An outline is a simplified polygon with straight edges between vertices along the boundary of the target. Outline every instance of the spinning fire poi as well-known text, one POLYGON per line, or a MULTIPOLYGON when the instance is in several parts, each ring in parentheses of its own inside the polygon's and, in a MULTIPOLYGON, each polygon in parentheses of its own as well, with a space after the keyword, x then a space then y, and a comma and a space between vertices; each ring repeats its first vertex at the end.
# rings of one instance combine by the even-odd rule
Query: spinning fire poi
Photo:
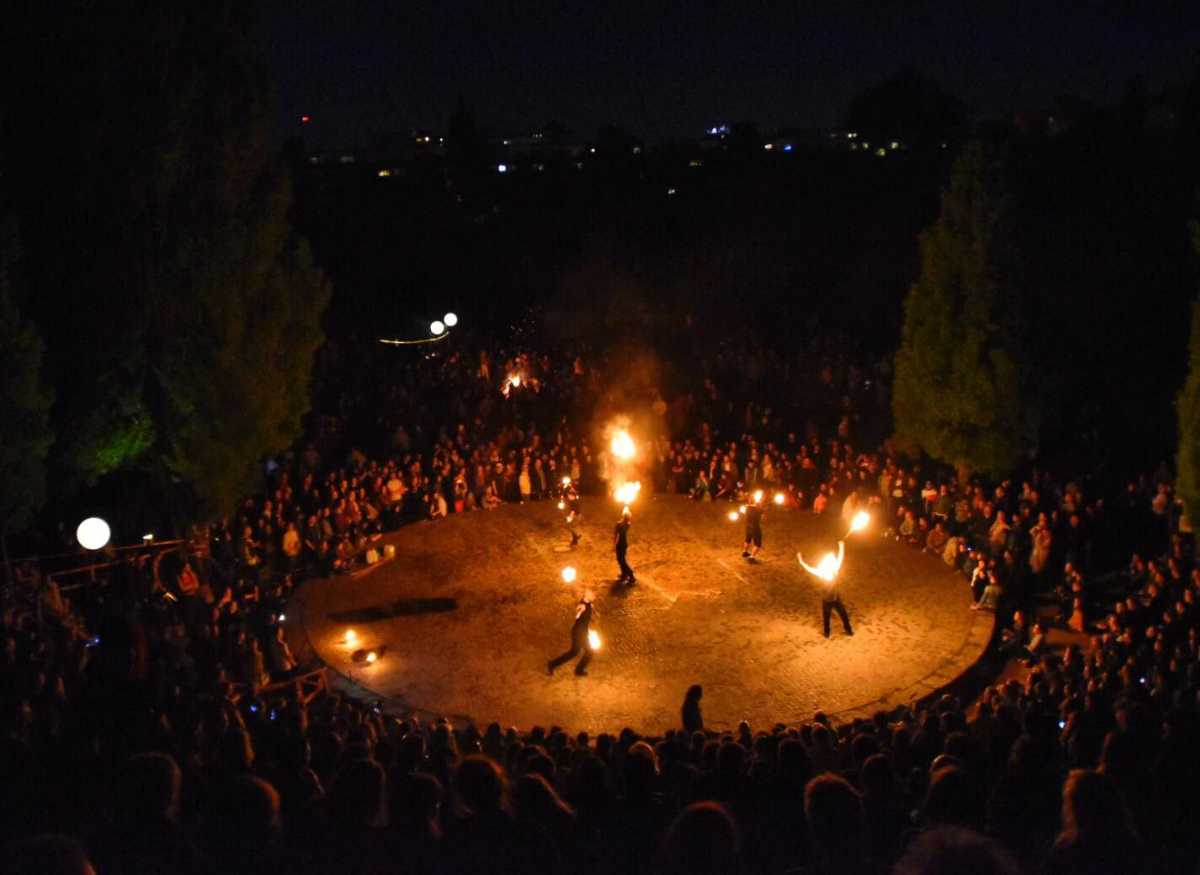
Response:
POLYGON ((822 611, 823 633, 827 639, 830 634, 830 618, 833 611, 837 612, 843 625, 844 630, 848 636, 854 636, 847 611, 840 598, 839 583, 841 570, 844 558, 844 541, 839 540, 837 554, 827 553, 814 567, 804 561, 801 553, 797 552, 797 559, 802 568, 822 582, 822 611))

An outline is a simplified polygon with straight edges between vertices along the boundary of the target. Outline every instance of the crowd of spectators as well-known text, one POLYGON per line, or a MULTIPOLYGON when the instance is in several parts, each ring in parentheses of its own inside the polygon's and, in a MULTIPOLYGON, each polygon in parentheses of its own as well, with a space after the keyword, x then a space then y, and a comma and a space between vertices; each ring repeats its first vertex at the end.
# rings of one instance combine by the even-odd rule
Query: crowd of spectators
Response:
POLYGON ((0 867, 22 872, 254 872, 627 872, 1019 872, 1194 871, 1200 853, 1197 696, 1200 685, 1200 572, 1165 474, 1135 483, 1107 502, 1094 484, 1033 469, 1020 481, 991 484, 907 460, 886 445, 887 366, 849 361, 829 342, 787 359, 742 345, 712 349, 688 377, 664 372, 640 381, 615 357, 504 352, 410 357, 358 387, 352 379, 299 453, 267 462, 265 490, 212 528, 203 550, 143 552, 104 571, 101 582, 66 592, 30 565, 5 600, 0 700, 3 704, 0 840, 10 843, 0 867), (688 689, 679 727, 612 728, 595 737, 557 727, 516 729, 418 722, 327 690, 310 699, 294 683, 304 674, 283 633, 288 594, 307 575, 347 572, 378 555, 380 534, 409 521, 551 498, 564 475, 588 493, 603 489, 605 459, 598 426, 609 411, 645 409, 647 475, 657 489, 704 501, 737 500, 762 487, 803 512, 847 515, 870 507, 888 534, 961 570, 975 607, 999 612, 998 649, 1027 663, 1027 674, 987 689, 973 706, 951 696, 842 724, 818 713, 806 725, 705 729, 700 687, 688 689), (1048 646, 1049 625, 1072 631, 1078 639, 1060 652, 1048 646), (354 439, 360 433, 388 435, 381 445, 354 439))

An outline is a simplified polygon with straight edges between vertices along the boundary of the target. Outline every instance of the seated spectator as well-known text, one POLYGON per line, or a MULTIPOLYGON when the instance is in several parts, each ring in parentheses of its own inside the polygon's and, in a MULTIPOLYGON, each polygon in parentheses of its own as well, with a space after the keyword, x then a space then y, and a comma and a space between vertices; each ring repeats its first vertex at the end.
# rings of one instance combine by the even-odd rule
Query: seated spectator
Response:
POLYGON ((806 820, 815 845, 817 856, 813 873, 851 875, 870 872, 874 869, 866 855, 867 846, 863 826, 863 807, 860 795, 844 778, 828 773, 812 779, 805 789, 804 804, 806 820))
POLYGON ((1047 875, 1088 875, 1100 872, 1134 872, 1147 870, 1147 862, 1136 833, 1116 787, 1108 777, 1096 771, 1074 770, 1067 778, 1062 791, 1062 828, 1047 859, 1044 870, 1047 875))
POLYGON ((668 829, 663 843, 664 873, 668 875, 734 875, 740 871, 740 838, 736 824, 724 806, 714 802, 696 802, 683 809, 668 829))
POLYGON ((942 522, 939 520, 929 532, 925 541, 924 551, 940 557, 943 553, 950 537, 942 522))
POLYGON ((1000 601, 1003 591, 999 584, 995 573, 989 572, 987 576, 987 582, 978 600, 970 606, 972 610, 983 610, 996 611, 1000 601))
POLYGON ((974 831, 952 826, 931 829, 914 840, 904 855, 891 871, 896 875, 1020 875, 1020 868, 1008 853, 993 840, 974 831))

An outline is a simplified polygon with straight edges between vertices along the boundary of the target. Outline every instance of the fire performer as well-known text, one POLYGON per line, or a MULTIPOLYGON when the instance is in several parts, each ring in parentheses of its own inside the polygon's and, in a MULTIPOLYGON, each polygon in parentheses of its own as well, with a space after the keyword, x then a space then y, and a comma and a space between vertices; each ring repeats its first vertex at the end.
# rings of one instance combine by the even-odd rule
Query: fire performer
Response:
POLYGON ((830 635, 830 621, 831 613, 836 610, 841 620, 844 630, 848 636, 854 636, 847 612, 841 600, 838 583, 844 556, 844 542, 839 540, 837 557, 831 553, 826 555, 815 567, 807 564, 803 559, 801 554, 797 552, 797 558, 801 566, 809 573, 824 583, 822 598, 823 632, 827 639, 830 635))
POLYGON ((632 585, 636 583, 634 572, 627 562, 628 538, 628 532, 631 525, 631 511, 627 505, 623 510, 620 518, 614 527, 614 545, 617 562, 620 570, 619 581, 632 585))
POLYGON ((743 548, 742 557, 754 563, 763 542, 762 525, 764 513, 763 492, 759 490, 752 495, 752 501, 746 505, 745 518, 745 539, 743 548))
POLYGON ((567 528, 571 535, 570 547, 575 547, 580 539, 579 526, 582 518, 581 499, 575 484, 570 478, 564 477, 562 500, 567 513, 565 521, 567 528))
POLYGON ((581 597, 576 607, 574 621, 571 632, 571 645, 570 649, 547 663, 548 674, 553 675, 556 668, 574 658, 582 652, 583 654, 576 666, 575 671, 576 676, 587 676, 587 667, 594 655, 589 637, 590 625, 594 615, 593 596, 592 591, 586 591, 581 597))

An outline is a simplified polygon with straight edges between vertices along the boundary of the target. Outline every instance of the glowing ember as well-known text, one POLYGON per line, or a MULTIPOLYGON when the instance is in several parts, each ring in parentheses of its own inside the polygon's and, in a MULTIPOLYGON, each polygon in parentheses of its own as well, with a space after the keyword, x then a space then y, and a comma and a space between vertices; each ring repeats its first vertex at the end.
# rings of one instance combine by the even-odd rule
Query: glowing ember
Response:
POLYGON ((577 575, 576 568, 568 566, 563 568, 561 574, 564 583, 571 584, 576 580, 577 575))
POLYGON ((731 510, 728 514, 728 519, 733 522, 737 522, 740 516, 740 514, 736 511, 731 510))
POLYGON ((378 658, 378 654, 374 651, 369 651, 366 655, 365 659, 367 663, 374 663, 378 658))
POLYGON ((870 515, 865 511, 859 511, 853 517, 850 524, 849 532, 852 533, 860 531, 866 528, 870 521, 870 515))
POLYGON ((617 501, 627 506, 635 501, 640 491, 640 482, 630 482, 618 487, 614 494, 617 501))
POLYGON ((588 635, 588 647, 593 651, 597 651, 601 649, 601 640, 597 631, 593 630, 589 630, 588 635))
POLYGON ((753 500, 756 504, 761 502, 764 494, 762 490, 756 490, 753 495, 753 500))
POLYGON ((774 497, 774 504, 782 506, 785 502, 785 495, 781 492, 777 492, 774 497))
POLYGON ((636 448, 632 438, 627 431, 619 430, 613 436, 610 447, 613 455, 618 458, 625 460, 632 459, 636 452, 636 448))

